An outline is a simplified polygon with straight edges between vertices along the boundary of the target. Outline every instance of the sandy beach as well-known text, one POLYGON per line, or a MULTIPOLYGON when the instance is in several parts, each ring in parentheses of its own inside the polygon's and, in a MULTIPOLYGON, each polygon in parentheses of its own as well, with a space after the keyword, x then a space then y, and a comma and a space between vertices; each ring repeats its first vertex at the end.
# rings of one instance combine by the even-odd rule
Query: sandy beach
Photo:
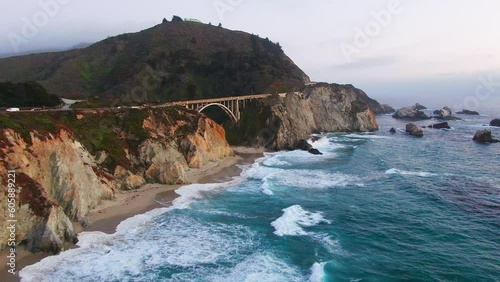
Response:
MULTIPOLYGON (((75 222, 73 224, 76 233, 95 231, 104 232, 110 234, 114 233, 118 225, 124 220, 128 218, 157 208, 170 206, 173 200, 178 196, 174 191, 184 185, 170 185, 148 184, 137 190, 131 191, 121 191, 117 192, 114 200, 104 200, 91 211, 87 217, 89 225, 85 228, 79 223, 75 222)), ((232 178, 241 174, 241 170, 238 165, 250 164, 263 155, 264 150, 260 148, 232 147, 235 153, 235 157, 228 157, 217 162, 211 162, 200 169, 191 169, 187 172, 190 183, 218 183, 228 181, 232 178)), ((17 269, 20 270, 26 266, 36 263, 52 254, 44 253, 40 253, 34 254, 19 247, 17 259, 17 269)), ((6 262, 7 251, 5 250, 0 253, 0 281, 4 282, 13 281, 20 281, 17 277, 7 273, 6 262)), ((68 248, 76 247, 69 245, 68 248)))

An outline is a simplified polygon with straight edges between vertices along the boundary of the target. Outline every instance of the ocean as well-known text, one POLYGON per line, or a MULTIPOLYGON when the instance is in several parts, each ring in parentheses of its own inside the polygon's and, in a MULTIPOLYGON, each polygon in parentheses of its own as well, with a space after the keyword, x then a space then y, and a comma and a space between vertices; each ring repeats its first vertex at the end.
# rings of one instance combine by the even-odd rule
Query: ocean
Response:
MULTIPOLYGON (((493 115, 478 116, 461 116, 466 120, 450 122, 451 130, 426 130, 423 138, 414 138, 404 134, 405 123, 386 116, 379 116, 380 131, 373 134, 323 134, 313 145, 325 154, 318 157, 301 151, 269 153, 251 165, 244 166, 242 174, 226 183, 184 186, 177 191, 180 196, 170 208, 158 209, 123 221, 112 235, 87 231, 79 236, 79 248, 50 257, 21 271, 22 281, 299 281, 500 281, 500 144, 484 145, 473 142, 472 137, 478 129, 490 128, 500 139, 500 129, 487 126, 493 115), (388 132, 391 127, 398 128, 398 133, 393 135, 388 132)), ((417 125, 428 125, 433 121, 421 121, 417 125)))

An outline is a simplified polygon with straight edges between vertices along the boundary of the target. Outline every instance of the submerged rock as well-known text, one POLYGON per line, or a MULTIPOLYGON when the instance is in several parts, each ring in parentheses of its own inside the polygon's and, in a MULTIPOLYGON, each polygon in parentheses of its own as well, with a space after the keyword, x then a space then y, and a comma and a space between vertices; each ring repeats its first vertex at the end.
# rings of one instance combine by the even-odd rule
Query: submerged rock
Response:
POLYGON ((395 134, 396 133, 396 129, 395 128, 391 128, 389 131, 390 133, 395 134))
POLYGON ((473 138, 474 141, 481 143, 499 143, 500 141, 492 138, 492 134, 491 130, 478 130, 473 138))
POLYGON ((451 128, 448 123, 449 122, 442 122, 444 123, 439 123, 432 125, 428 126, 428 128, 439 129, 451 129, 451 128))
POLYGON ((323 155, 323 153, 318 150, 314 148, 313 148, 309 150, 308 151, 308 152, 314 155, 323 155))
POLYGON ((399 109, 396 112, 393 116, 393 118, 399 119, 416 120, 421 120, 430 119, 430 117, 420 110, 415 106, 409 106, 411 107, 407 107, 399 109))
POLYGON ((414 124, 411 123, 406 125, 406 132, 413 136, 419 137, 423 137, 423 130, 414 124))
POLYGON ((456 114, 469 115, 480 115, 477 111, 473 111, 465 109, 461 111, 456 113, 456 114))
POLYGON ((495 119, 490 122, 490 126, 500 127, 500 119, 495 119))

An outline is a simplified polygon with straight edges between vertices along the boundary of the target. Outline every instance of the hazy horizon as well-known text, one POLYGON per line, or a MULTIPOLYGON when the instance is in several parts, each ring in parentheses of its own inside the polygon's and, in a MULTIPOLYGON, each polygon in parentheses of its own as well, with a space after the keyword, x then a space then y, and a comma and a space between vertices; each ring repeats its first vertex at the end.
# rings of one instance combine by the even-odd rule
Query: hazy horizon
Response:
POLYGON ((315 81, 321 81, 354 85, 380 101, 398 106, 413 102, 436 103, 432 106, 468 104, 483 108, 499 98, 500 85, 500 40, 492 36, 500 24, 500 19, 495 14, 500 7, 500 3, 492 0, 473 1, 469 0, 456 1, 444 0, 438 3, 428 0, 419 1, 403 0, 374 0, 359 7, 357 3, 324 0, 314 4, 297 1, 271 0, 254 1, 234 0, 197 1, 193 0, 176 3, 152 0, 146 5, 132 1, 108 1, 104 4, 94 0, 83 2, 68 0, 42 0, 37 2, 4 4, 3 12, 10 14, 0 19, 0 32, 3 36, 0 42, 0 55, 19 52, 19 54, 37 50, 65 49, 83 43, 93 43, 123 33, 137 32, 160 23, 164 17, 170 20, 173 14, 186 18, 195 18, 205 23, 222 24, 225 28, 253 33, 281 44, 286 54, 315 81), (28 35, 24 34, 31 23, 37 31, 28 35), (486 87, 480 86, 489 80, 486 87))

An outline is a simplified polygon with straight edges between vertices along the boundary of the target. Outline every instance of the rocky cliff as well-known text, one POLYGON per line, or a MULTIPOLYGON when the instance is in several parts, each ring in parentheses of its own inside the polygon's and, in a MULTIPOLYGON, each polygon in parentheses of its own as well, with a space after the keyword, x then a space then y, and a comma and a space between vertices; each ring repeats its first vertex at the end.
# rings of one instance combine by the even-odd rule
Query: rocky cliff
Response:
POLYGON ((245 108, 239 123, 228 130, 228 138, 229 142, 236 145, 263 146, 272 150, 295 149, 301 139, 307 139, 311 133, 326 132, 362 132, 377 131, 378 127, 374 112, 370 105, 380 106, 376 101, 369 99, 364 92, 349 85, 325 84, 319 84, 307 87, 303 92, 288 93, 284 98, 277 95, 268 99, 254 102, 245 108))
MULTIPOLYGON (((7 187, 7 170, 15 170, 17 190, 16 197, 17 241, 25 243, 29 250, 57 252, 68 242, 77 240, 70 221, 75 220, 84 222, 89 211, 104 199, 112 199, 117 190, 136 189, 147 183, 160 183, 164 184, 187 183, 186 172, 189 168, 199 168, 205 164, 233 154, 225 138, 225 132, 223 128, 203 115, 181 108, 109 111, 46 113, 16 113, 9 115, 0 115, 0 184, 7 187)), ((0 249, 4 248, 9 234, 6 227, 8 213, 6 204, 0 207, 0 249)), ((7 193, 0 193, 0 203, 7 203, 7 193)))

